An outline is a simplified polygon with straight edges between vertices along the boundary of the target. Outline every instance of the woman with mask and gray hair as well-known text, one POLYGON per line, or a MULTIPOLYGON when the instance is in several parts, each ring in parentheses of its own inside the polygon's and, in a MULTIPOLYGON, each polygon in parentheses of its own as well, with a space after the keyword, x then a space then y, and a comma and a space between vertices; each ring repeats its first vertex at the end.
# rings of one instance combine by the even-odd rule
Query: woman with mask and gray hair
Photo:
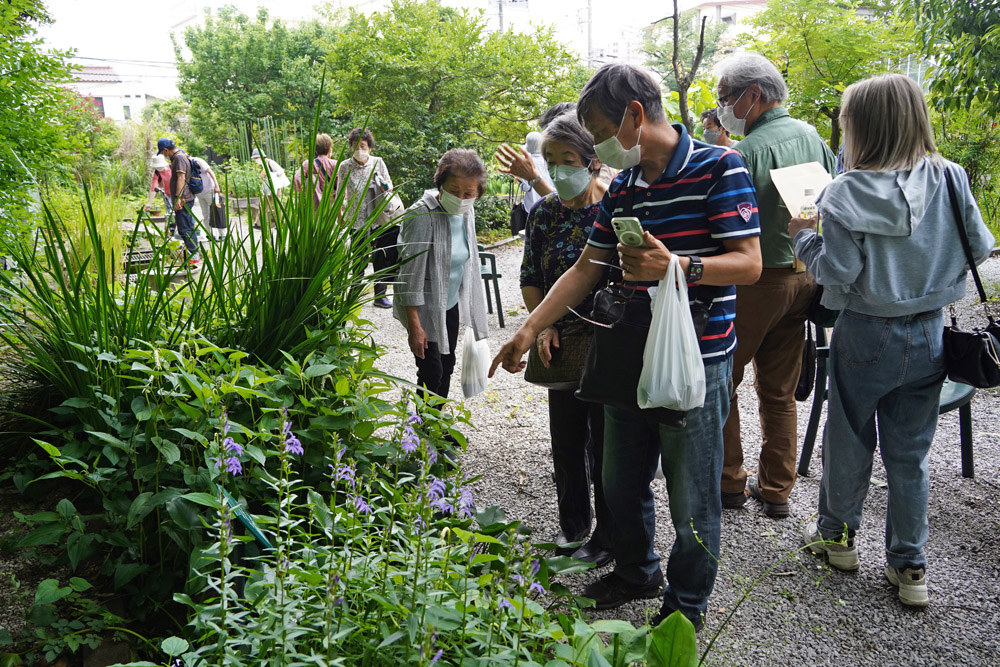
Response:
POLYGON ((830 565, 841 570, 857 570, 860 565, 856 536, 870 482, 875 448, 879 446, 888 482, 885 540, 886 560, 885 575, 905 606, 928 605, 924 546, 928 538, 929 452, 938 419, 940 390, 945 377, 942 308, 964 296, 968 266, 958 227, 965 227, 976 263, 986 260, 995 241, 982 220, 963 168, 942 158, 936 149, 924 95, 913 79, 893 73, 849 85, 843 94, 840 115, 845 132, 845 172, 823 190, 817 202, 823 233, 816 232, 817 219, 792 219, 788 225, 797 253, 824 288, 823 305, 841 310, 830 345, 828 418, 823 438, 823 471, 817 519, 804 529, 804 541, 814 553, 827 555, 830 565))
POLYGON ((435 189, 425 190, 424 195, 403 214, 400 235, 400 269, 393 307, 395 316, 407 329, 409 347, 415 358, 417 369, 417 384, 442 397, 447 397, 456 360, 455 350, 461 323, 469 327, 465 335, 474 335, 477 341, 488 337, 487 311, 476 241, 474 204, 485 191, 487 180, 486 168, 476 151, 456 148, 448 151, 440 159, 434 178, 435 189))
MULTIPOLYGON (((586 246, 607 186, 600 178, 602 164, 595 153, 593 136, 580 125, 574 111, 555 118, 545 129, 541 149, 556 192, 543 197, 530 213, 525 231, 525 246, 521 271, 521 292, 528 311, 533 311, 556 282, 576 261, 586 246)), ((560 531, 556 538, 557 554, 568 555, 602 566, 612 559, 611 518, 604 499, 602 473, 604 417, 602 404, 581 402, 574 394, 579 381, 576 377, 577 386, 548 389, 550 432, 555 478, 560 531), (590 481, 594 486, 596 526, 591 540, 579 548, 563 546, 587 539, 591 528, 590 481)), ((560 348, 572 345, 589 346, 591 336, 589 325, 570 312, 538 334, 536 340, 538 355, 545 365, 560 362, 552 356, 561 351, 563 360, 570 353, 560 348)), ((598 284, 574 310, 588 314, 593 308, 593 293, 604 285, 598 284)))
MULTIPOLYGON (((343 203, 346 215, 355 215, 353 226, 355 231, 364 228, 387 193, 393 191, 393 184, 384 160, 371 154, 375 146, 375 141, 371 131, 365 128, 355 128, 348 134, 348 142, 353 151, 352 157, 342 161, 337 168, 336 187, 338 191, 343 189, 343 203)), ((399 229, 394 225, 380 229, 375 223, 367 227, 369 235, 375 235, 372 248, 372 263, 376 271, 387 269, 398 262, 397 242, 399 229)), ((389 282, 379 281, 374 284, 375 299, 373 305, 377 308, 391 308, 392 304, 386 295, 389 282)))

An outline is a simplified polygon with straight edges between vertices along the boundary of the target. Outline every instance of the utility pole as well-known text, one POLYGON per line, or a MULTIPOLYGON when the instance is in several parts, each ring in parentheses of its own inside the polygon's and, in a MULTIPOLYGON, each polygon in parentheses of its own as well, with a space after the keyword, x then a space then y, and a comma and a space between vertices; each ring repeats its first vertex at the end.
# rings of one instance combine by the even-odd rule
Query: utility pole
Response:
POLYGON ((499 31, 501 35, 504 31, 504 17, 503 8, 505 0, 498 0, 499 25, 499 31))
POLYGON ((593 69, 593 56, 592 27, 593 23, 592 12, 592 0, 588 0, 587 8, 588 36, 587 48, 588 50, 588 68, 593 69))

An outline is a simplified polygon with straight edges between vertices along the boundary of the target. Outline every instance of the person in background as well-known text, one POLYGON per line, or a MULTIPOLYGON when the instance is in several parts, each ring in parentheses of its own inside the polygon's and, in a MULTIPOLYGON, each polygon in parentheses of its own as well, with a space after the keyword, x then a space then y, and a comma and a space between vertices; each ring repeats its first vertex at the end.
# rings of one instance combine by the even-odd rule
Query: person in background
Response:
POLYGON ((718 116, 718 112, 716 108, 712 108, 702 112, 701 117, 703 129, 703 136, 706 143, 727 148, 735 148, 739 142, 732 140, 730 133, 719 123, 718 116))
POLYGON ((211 235, 209 239, 213 241, 217 240, 216 234, 223 234, 225 230, 220 230, 210 227, 211 217, 211 212, 214 206, 215 195, 221 193, 217 177, 207 161, 198 157, 191 157, 190 160, 197 163, 200 167, 203 184, 203 190, 195 196, 201 215, 200 221, 203 228, 210 230, 211 235))
POLYGON ((172 192, 170 189, 171 173, 170 166, 165 157, 161 154, 157 153, 153 158, 150 164, 153 170, 148 198, 145 207, 146 211, 153 210, 153 203, 158 188, 163 191, 164 201, 168 210, 173 207, 172 196, 172 192))
POLYGON ((779 520, 789 515, 788 498, 794 485, 797 448, 797 408, 794 394, 800 375, 806 317, 817 286, 801 265, 796 267, 792 245, 787 229, 789 212, 772 181, 771 170, 817 161, 832 175, 836 174, 835 157, 813 126, 792 118, 782 105, 789 92, 780 71, 762 55, 743 52, 728 58, 718 66, 718 117, 722 126, 732 134, 745 137, 735 149, 740 153, 752 179, 759 208, 761 228, 760 242, 763 270, 757 283, 737 287, 734 327, 739 344, 734 355, 732 405, 724 430, 725 452, 721 488, 723 507, 736 508, 744 506, 748 494, 759 502, 765 515, 779 520), (744 464, 737 390, 743 379, 746 365, 752 362, 758 400, 762 439, 756 477, 748 477, 744 464))
MULTIPOLYGON (((394 188, 384 160, 371 154, 375 146, 374 137, 368 129, 356 128, 348 134, 348 142, 353 150, 352 157, 341 162, 337 169, 336 189, 344 189, 343 204, 346 215, 355 216, 353 226, 355 231, 366 229, 369 237, 375 235, 371 260, 375 271, 382 271, 398 263, 398 228, 394 225, 385 230, 369 222, 380 202, 394 188)), ((389 282, 384 279, 374 284, 375 299, 373 305, 377 308, 391 308, 392 304, 386 295, 389 282)))
MULTIPOLYGON (((586 246, 606 188, 598 179, 602 163, 596 156, 593 137, 579 123, 574 113, 570 112, 551 121, 543 133, 542 151, 556 191, 542 198, 529 215, 525 232, 525 246, 521 268, 521 292, 528 311, 533 311, 556 282, 579 257, 586 246)), ((574 390, 548 389, 549 427, 554 468, 560 531, 555 540, 557 555, 566 555, 602 566, 611 560, 613 543, 612 522, 604 497, 602 477, 604 414, 603 405, 583 402, 575 397, 574 390), (592 538, 580 548, 562 546, 585 540, 591 532, 590 482, 593 481, 596 524, 592 538)), ((555 350, 564 346, 560 333, 581 326, 589 332, 589 326, 570 312, 538 333, 536 340, 540 358, 549 363, 555 350)), ((588 313, 593 309, 593 291, 574 307, 577 312, 588 313)))
POLYGON ((456 360, 455 352, 460 324, 468 326, 467 334, 481 340, 489 336, 486 305, 476 241, 474 203, 485 191, 487 176, 485 165, 474 150, 456 148, 448 151, 441 157, 434 178, 435 189, 425 190, 422 198, 408 208, 403 218, 400 235, 402 261, 398 276, 400 291, 395 293, 394 316, 406 327, 409 347, 414 356, 417 368, 417 384, 442 397, 447 397, 456 360))
POLYGON ((282 166, 255 147, 251 154, 251 160, 255 162, 260 170, 261 184, 261 213, 268 221, 271 228, 276 227, 277 210, 275 206, 275 198, 280 199, 282 190, 288 183, 288 179, 282 166))
POLYGON ((569 112, 575 112, 577 103, 566 101, 554 104, 539 117, 537 122, 540 130, 544 131, 555 119, 560 117, 569 112))
POLYGON ((185 246, 190 264, 195 266, 200 263, 199 247, 196 240, 195 231, 195 222, 191 208, 195 199, 187 184, 190 172, 190 159, 184 151, 176 147, 175 142, 168 138, 162 138, 158 140, 158 153, 166 156, 171 161, 171 192, 175 193, 173 206, 174 210, 176 228, 185 246))
POLYGON ((722 427, 729 409, 732 354, 737 342, 731 325, 736 284, 754 283, 760 274, 759 229, 753 187, 738 154, 691 140, 683 124, 670 124, 663 109, 661 87, 649 74, 631 65, 611 63, 598 70, 583 89, 577 108, 578 118, 595 139, 594 151, 602 162, 621 170, 604 197, 587 246, 494 359, 490 374, 501 364, 510 373, 524 368, 523 355, 536 342, 538 334, 587 296, 607 273, 604 264, 619 256, 623 281, 630 283, 633 303, 651 305, 648 289, 664 277, 675 252, 695 298, 712 301, 709 319, 699 343, 707 385, 704 406, 687 411, 685 428, 671 427, 621 408, 606 405, 603 479, 605 495, 613 520, 615 570, 588 585, 581 594, 594 600, 597 609, 613 609, 634 600, 662 597, 660 610, 652 620, 654 626, 678 610, 700 629, 717 573, 721 539, 720 482, 722 461, 722 427), (665 475, 675 539, 666 567, 667 586, 654 547, 656 517, 651 484, 660 460, 665 475), (644 231, 644 248, 619 245, 610 222, 616 216, 625 216, 631 198, 644 231))
POLYGON ((313 178, 314 187, 313 196, 314 210, 318 210, 323 194, 328 187, 331 189, 330 198, 335 188, 338 165, 331 157, 333 142, 329 134, 321 133, 316 136, 315 145, 315 158, 311 161, 305 160, 294 175, 293 183, 296 191, 301 191, 303 187, 303 182, 313 178))
POLYGON ((886 578, 897 589, 902 604, 919 607, 928 605, 925 546, 928 536, 929 453, 938 420, 940 392, 946 373, 942 337, 945 320, 941 308, 964 297, 968 267, 957 226, 966 228, 974 261, 981 264, 988 257, 995 242, 981 216, 963 169, 938 154, 922 89, 908 77, 892 73, 849 85, 841 100, 840 120, 844 129, 846 171, 824 189, 817 201, 823 234, 816 233, 817 219, 793 219, 787 224, 797 254, 824 288, 822 305, 841 311, 830 343, 828 416, 823 438, 823 472, 819 495, 818 520, 807 525, 802 536, 812 552, 827 555, 830 565, 841 570, 858 570, 860 561, 855 539, 870 484, 875 447, 880 449, 889 486, 885 522, 886 578), (957 198, 960 220, 956 220, 949 194, 949 180, 957 198))

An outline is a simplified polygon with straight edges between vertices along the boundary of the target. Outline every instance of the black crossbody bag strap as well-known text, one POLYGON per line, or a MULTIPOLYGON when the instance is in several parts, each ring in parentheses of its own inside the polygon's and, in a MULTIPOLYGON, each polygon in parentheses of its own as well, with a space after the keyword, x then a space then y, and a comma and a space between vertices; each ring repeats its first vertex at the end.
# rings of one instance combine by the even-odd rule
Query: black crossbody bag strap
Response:
POLYGON ((953 182, 948 167, 944 167, 944 172, 952 208, 957 228, 968 265, 975 282, 981 302, 985 304, 988 300, 986 293, 977 269, 972 253, 971 246, 961 210, 953 182))

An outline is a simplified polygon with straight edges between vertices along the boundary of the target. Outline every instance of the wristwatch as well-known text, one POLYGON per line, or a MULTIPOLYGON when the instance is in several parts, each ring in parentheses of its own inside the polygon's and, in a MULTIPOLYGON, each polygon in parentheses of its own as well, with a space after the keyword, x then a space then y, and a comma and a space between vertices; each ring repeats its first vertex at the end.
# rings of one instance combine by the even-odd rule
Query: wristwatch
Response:
POLYGON ((703 264, 701 258, 695 255, 690 255, 689 258, 690 262, 686 276, 687 283, 694 284, 700 282, 703 276, 703 264))
POLYGON ((535 176, 537 177, 531 179, 527 181, 526 182, 529 188, 533 188, 535 184, 541 180, 541 176, 535 176))

